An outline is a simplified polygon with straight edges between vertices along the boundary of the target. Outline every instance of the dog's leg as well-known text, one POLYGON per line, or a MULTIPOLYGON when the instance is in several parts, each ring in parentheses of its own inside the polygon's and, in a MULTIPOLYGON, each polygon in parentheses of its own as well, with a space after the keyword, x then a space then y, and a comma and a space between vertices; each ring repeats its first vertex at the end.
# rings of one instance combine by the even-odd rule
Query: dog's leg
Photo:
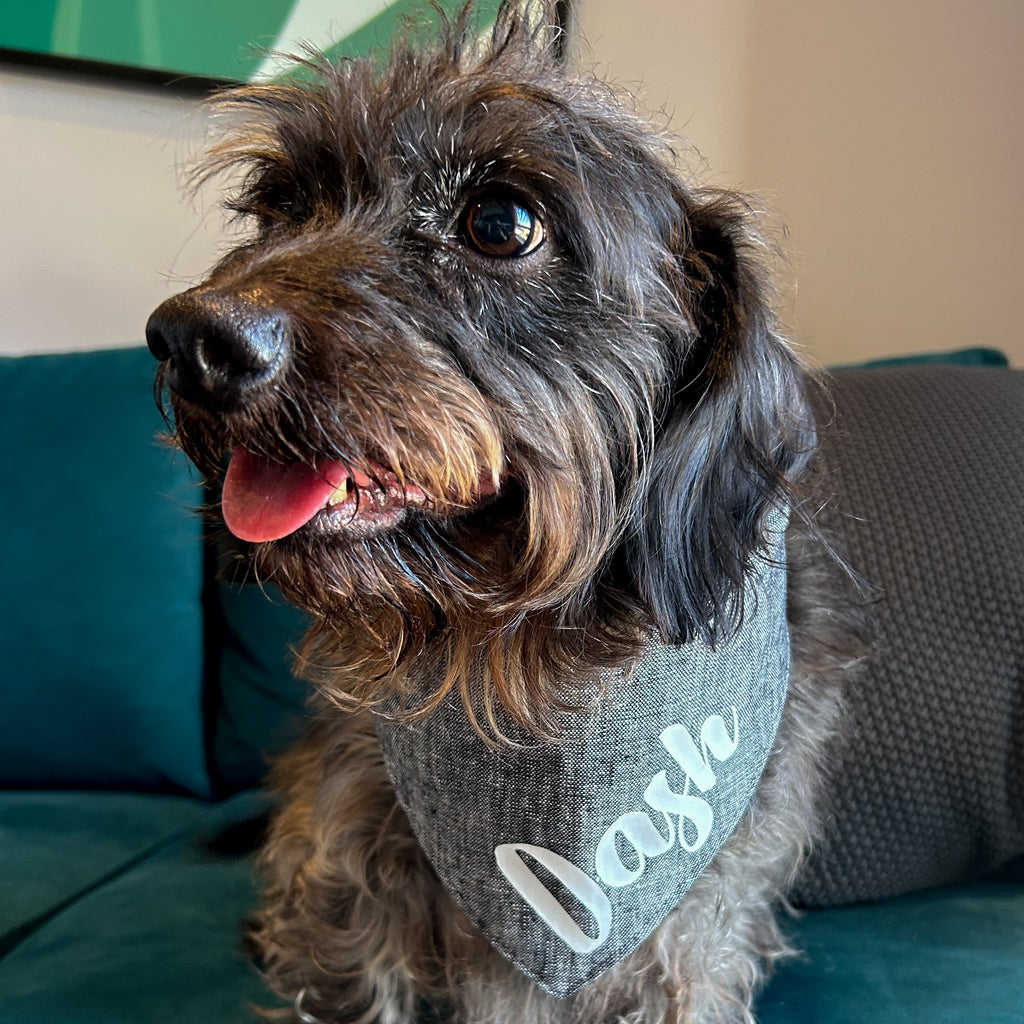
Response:
POLYGON ((530 1006, 556 1002, 543 995, 494 952, 451 899, 426 860, 395 797, 369 714, 337 714, 318 725, 314 734, 279 764, 277 780, 285 800, 261 859, 265 888, 263 905, 253 932, 269 981, 280 995, 296 1001, 295 1020, 308 1024, 410 1024, 417 1020, 466 1020, 466 1001, 494 1005, 496 992, 504 994, 499 1012, 480 1019, 516 1023, 560 1019, 530 1006))
POLYGON ((457 1024, 569 1024, 580 1019, 573 1004, 551 998, 494 951, 448 895, 425 858, 394 795, 369 714, 337 714, 280 762, 276 779, 284 801, 260 860, 266 891, 252 937, 261 951, 268 980, 279 995, 295 1002, 295 1024, 404 1024, 433 1021, 457 1024))
POLYGON ((435 919, 449 901, 416 845, 389 782, 369 714, 338 715, 318 725, 313 735, 279 764, 277 780, 285 799, 261 859, 265 887, 264 904, 254 932, 270 983, 280 995, 296 1000, 296 1020, 408 1024, 416 1019, 423 982, 434 982, 435 919))

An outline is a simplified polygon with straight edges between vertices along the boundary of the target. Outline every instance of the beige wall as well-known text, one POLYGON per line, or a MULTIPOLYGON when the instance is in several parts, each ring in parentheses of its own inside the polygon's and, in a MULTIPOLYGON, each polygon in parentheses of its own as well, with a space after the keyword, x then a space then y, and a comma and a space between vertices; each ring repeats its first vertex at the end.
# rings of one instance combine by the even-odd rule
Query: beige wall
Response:
POLYGON ((748 164, 750 67, 751 0, 583 0, 577 4, 577 15, 572 33, 579 60, 618 87, 637 96, 642 110, 652 114, 659 126, 666 124, 673 134, 696 147, 697 152, 682 150, 681 157, 701 180, 719 184, 734 184, 742 179, 748 164))
MULTIPOLYGON (((215 249, 216 231, 205 230, 200 211, 182 203, 176 167, 197 146, 203 130, 194 103, 149 92, 96 86, 6 69, 0 75, 0 348, 6 351, 60 350, 141 343, 148 311, 178 287, 175 281, 199 273, 215 249)), ((206 222, 216 227, 220 218, 215 215, 206 222)))
POLYGON ((1024 332, 1019 311, 1024 263, 1024 3, 1015 0, 711 0, 587 0, 579 18, 590 52, 615 80, 645 82, 647 104, 673 111, 673 130, 687 135, 708 160, 715 183, 731 183, 763 193, 788 224, 797 284, 793 320, 797 335, 822 362, 847 361, 880 354, 981 345, 1002 347, 1024 366, 1024 332))
MULTIPOLYGON (((1017 313, 1024 232, 1024 4, 1017 0, 888 0, 583 0, 580 17, 588 60, 613 79, 642 89, 644 106, 669 113, 673 130, 693 140, 707 164, 696 169, 706 180, 761 191, 788 222, 798 285, 792 318, 799 336, 823 362, 848 361, 879 354, 985 344, 1002 347, 1024 366, 1024 339, 1017 313)), ((0 72, 0 266, 1 348, 11 351, 138 343, 148 311, 164 296, 201 272, 216 250, 219 214, 192 209, 180 200, 176 170, 202 134, 191 103, 144 91, 86 86, 20 72, 0 72)))

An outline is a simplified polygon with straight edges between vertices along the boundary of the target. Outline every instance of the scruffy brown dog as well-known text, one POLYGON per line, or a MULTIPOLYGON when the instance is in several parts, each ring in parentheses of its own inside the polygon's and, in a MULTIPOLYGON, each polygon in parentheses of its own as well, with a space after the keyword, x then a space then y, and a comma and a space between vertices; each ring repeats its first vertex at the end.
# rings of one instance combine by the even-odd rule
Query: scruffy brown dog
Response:
MULTIPOLYGON (((551 13, 502 8, 492 35, 480 44, 471 30, 470 10, 427 49, 398 44, 387 66, 310 60, 311 84, 261 85, 230 91, 217 102, 234 124, 204 170, 245 169, 231 204, 254 228, 203 284, 161 305, 146 332, 172 395, 177 439, 210 481, 223 486, 221 511, 253 573, 316 618, 298 669, 318 682, 318 720, 309 737, 278 769, 284 799, 261 863, 267 880, 256 934, 271 985, 295 1003, 294 1020, 411 1023, 418 1018, 468 1024, 752 1021, 751 1002, 786 943, 774 918, 817 826, 822 751, 836 724, 852 634, 834 608, 832 566, 808 520, 814 432, 803 368, 779 333, 770 305, 768 255, 751 207, 737 194, 687 186, 663 141, 600 82, 566 72, 556 55, 551 13), (445 822, 412 831, 409 807, 398 803, 375 719, 408 729, 460 713, 480 747, 471 756, 501 764, 532 737, 546 751, 565 743, 566 724, 616 702, 615 683, 657 650, 725 651, 748 624, 764 618, 748 585, 755 568, 780 561, 769 552, 769 518, 788 508, 788 635, 793 653, 778 732, 770 721, 762 772, 710 862, 635 947, 580 985, 537 982, 544 965, 527 970, 455 899, 423 845, 444 834, 445 822)), ((505 842, 505 877, 538 935, 545 905, 553 930, 591 949, 609 929, 610 897, 679 838, 678 854, 698 849, 719 810, 704 795, 736 747, 744 726, 734 700, 689 742, 676 735, 674 776, 644 794, 655 819, 625 815, 605 827, 603 887, 537 847, 505 842)), ((788 667, 788 646, 768 644, 767 660, 788 667)))

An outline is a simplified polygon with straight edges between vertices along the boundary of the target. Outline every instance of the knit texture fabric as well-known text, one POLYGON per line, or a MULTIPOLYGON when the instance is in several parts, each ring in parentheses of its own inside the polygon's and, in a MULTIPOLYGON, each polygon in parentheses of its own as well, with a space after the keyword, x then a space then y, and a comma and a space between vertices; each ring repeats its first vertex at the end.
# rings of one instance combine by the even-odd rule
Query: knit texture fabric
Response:
MULTIPOLYGON (((875 646, 866 674, 850 692, 849 719, 832 780, 832 828, 828 840, 813 854, 798 883, 797 901, 812 906, 876 899, 920 888, 979 877, 1024 852, 1024 373, 1008 370, 927 366, 841 372, 832 389, 835 422, 823 428, 824 453, 835 480, 837 498, 825 521, 844 541, 851 563, 875 588, 873 607, 875 646)), ((822 422, 832 420, 831 410, 822 406, 822 422)))

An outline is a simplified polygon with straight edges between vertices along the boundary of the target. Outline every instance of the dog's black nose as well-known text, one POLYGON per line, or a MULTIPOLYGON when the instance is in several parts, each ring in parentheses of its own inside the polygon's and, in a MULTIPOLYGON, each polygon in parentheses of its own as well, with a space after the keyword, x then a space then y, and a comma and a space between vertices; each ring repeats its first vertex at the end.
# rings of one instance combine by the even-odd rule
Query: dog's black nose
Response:
POLYGON ((221 409, 240 404, 267 386, 285 366, 291 347, 292 330, 287 315, 259 297, 245 297, 213 289, 197 288, 173 297, 159 306, 150 317, 146 327, 146 340, 152 354, 166 366, 166 380, 170 387, 184 398, 221 409))

